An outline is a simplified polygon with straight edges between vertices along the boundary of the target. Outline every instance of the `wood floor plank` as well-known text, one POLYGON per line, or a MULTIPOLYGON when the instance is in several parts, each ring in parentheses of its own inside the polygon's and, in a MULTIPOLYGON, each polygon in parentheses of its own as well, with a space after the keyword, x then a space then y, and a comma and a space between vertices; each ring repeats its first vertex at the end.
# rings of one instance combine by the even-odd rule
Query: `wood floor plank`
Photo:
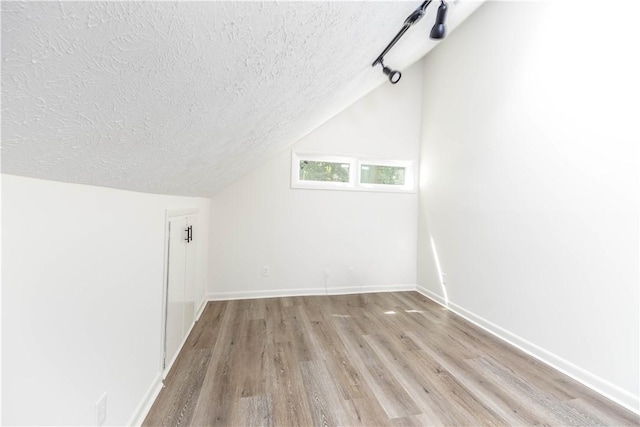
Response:
MULTIPOLYGON (((536 425, 541 424, 550 425, 559 423, 545 412, 518 399, 518 395, 513 394, 513 389, 505 387, 504 382, 494 380, 493 376, 488 376, 486 372, 473 369, 470 365, 474 359, 467 359, 460 357, 458 353, 442 345, 434 347, 427 345, 422 345, 422 351, 430 358, 434 360, 465 388, 494 413, 511 425, 536 425)), ((412 336, 412 332, 407 333, 412 336)))
POLYGON ((582 414, 582 418, 594 420, 594 425, 621 426, 637 426, 639 421, 635 418, 627 411, 616 410, 605 404, 601 400, 583 399, 574 399, 566 403, 566 404, 582 414))
POLYGON ((332 426, 349 425, 348 420, 341 400, 339 399, 337 389, 333 380, 323 361, 315 360, 310 361, 304 361, 299 363, 302 375, 302 379, 306 392, 307 400, 311 413, 314 426, 332 426))
POLYGON ((523 377, 494 359, 482 357, 468 361, 475 370, 490 378, 501 387, 510 390, 510 394, 517 397, 526 402, 529 408, 537 410, 541 417, 546 416, 550 424, 572 425, 576 426, 589 425, 600 425, 599 420, 591 414, 584 411, 580 411, 560 400, 555 399, 545 390, 537 386, 535 382, 526 381, 523 377))
POLYGON ((396 418, 390 420, 390 425, 400 427, 422 427, 429 426, 433 425, 426 415, 422 414, 418 414, 418 415, 396 418))
POLYGON ((239 370, 242 368, 234 361, 244 350, 235 344, 241 341, 242 335, 246 333, 248 319, 243 309, 244 305, 243 301, 230 301, 223 320, 224 324, 220 335, 213 348, 211 363, 206 372, 201 391, 194 413, 192 421, 192 425, 215 425, 222 426, 229 425, 232 415, 233 407, 237 403, 236 394, 239 370))
POLYGON ((324 296, 310 296, 304 298, 301 302, 308 319, 312 323, 326 320, 327 316, 326 309, 327 307, 326 302, 328 297, 324 296))
POLYGON ((296 305, 288 310, 287 322, 292 326, 289 329, 291 341, 293 345, 297 360, 302 361, 319 360, 324 358, 324 349, 318 343, 313 334, 310 321, 307 317, 303 307, 300 305, 296 305))
POLYGON ((392 342, 385 336, 377 334, 366 337, 372 348, 384 361, 402 385, 406 389, 422 410, 430 425, 468 425, 481 418, 485 425, 502 425, 507 423, 487 408, 477 405, 475 397, 435 360, 430 359, 420 352, 403 350, 392 342))
POLYGON ((362 334, 358 333, 354 322, 349 319, 340 319, 336 321, 338 332, 349 351, 353 362, 390 419, 422 413, 415 402, 403 388, 371 348, 362 334))
POLYGON ((235 405, 231 421, 229 425, 234 426, 244 426, 265 427, 269 427, 273 426, 271 398, 266 395, 262 395, 258 396, 252 396, 240 398, 237 405, 235 405))
POLYGON ((238 351, 235 355, 234 363, 239 367, 237 377, 237 393, 238 397, 243 397, 264 395, 266 392, 265 388, 267 357, 266 351, 267 347, 266 334, 266 327, 264 319, 249 319, 246 324, 246 332, 240 335, 238 341, 234 343, 238 351))
POLYGON ((144 422, 147 425, 161 425, 182 426, 189 425, 197 402, 208 365, 211 357, 211 349, 202 349, 189 351, 182 354, 181 363, 176 365, 176 369, 171 377, 166 380, 166 384, 156 400, 152 409, 144 422))
MULTIPOLYGON (((443 329, 446 333, 446 340, 452 339, 452 341, 442 341, 436 346, 441 347, 446 345, 447 349, 457 345, 458 358, 464 359, 476 356, 488 355, 492 357, 499 357, 506 364, 518 370, 527 372, 528 381, 534 381, 544 387, 547 392, 553 395, 557 399, 562 401, 578 398, 600 397, 598 394, 521 351, 498 339, 494 336, 453 313, 446 311, 441 307, 437 310, 427 310, 436 312, 440 311, 445 323, 443 329)), ((421 301, 427 298, 416 292, 397 293, 402 298, 421 301)), ((428 342, 429 338, 424 336, 424 329, 415 328, 411 330, 421 337, 420 343, 428 342)), ((439 307, 436 303, 427 299, 428 306, 439 307)))
POLYGON ((352 426, 379 426, 388 425, 389 421, 386 414, 375 397, 369 397, 365 398, 351 399, 344 401, 344 407, 349 421, 347 425, 352 426))
POLYGON ((265 306, 265 299, 253 299, 246 301, 247 307, 247 312, 250 320, 260 320, 260 319, 264 320, 266 307, 265 306))
POLYGON ((228 305, 223 301, 208 302, 198 322, 200 327, 195 327, 185 343, 185 348, 198 349, 207 348, 211 348, 216 341, 222 322, 222 318, 228 305))
POLYGON ((426 364, 417 365, 409 362, 408 358, 398 345, 388 340, 380 334, 373 334, 365 337, 373 350, 394 373, 395 378, 410 395, 423 412, 423 419, 427 421, 429 425, 453 425, 460 424, 459 419, 455 417, 455 413, 448 411, 440 405, 439 399, 444 394, 436 392, 438 387, 434 384, 434 376, 421 372, 426 364))
POLYGON ((288 306, 285 306, 284 298, 271 298, 265 300, 265 321, 267 340, 270 343, 281 343, 290 342, 291 338, 291 333, 290 331, 291 325, 288 319, 288 306))
POLYGON ((416 292, 301 297, 209 302, 164 381, 164 386, 145 420, 144 425, 243 426, 312 426, 511 425, 587 426, 596 425, 640 425, 640 417, 500 340, 416 292))
POLYGON ((267 387, 272 398, 273 422, 275 426, 311 426, 313 422, 307 399, 302 399, 306 394, 299 366, 291 342, 275 343, 268 345, 271 363, 267 367, 267 387))
MULTIPOLYGON (((422 351, 427 359, 433 360, 441 369, 445 369, 459 383, 463 385, 466 390, 477 398, 481 402, 509 425, 549 425, 546 415, 536 411, 532 411, 530 407, 514 397, 510 390, 494 383, 484 375, 474 370, 468 365, 468 361, 450 357, 447 353, 435 352, 426 349, 422 351)), ((474 419, 478 414, 473 414, 474 419)))
POLYGON ((318 344, 324 348, 324 359, 337 384, 343 399, 358 399, 373 395, 359 371, 352 362, 351 355, 340 338, 331 321, 316 321, 312 327, 318 344))

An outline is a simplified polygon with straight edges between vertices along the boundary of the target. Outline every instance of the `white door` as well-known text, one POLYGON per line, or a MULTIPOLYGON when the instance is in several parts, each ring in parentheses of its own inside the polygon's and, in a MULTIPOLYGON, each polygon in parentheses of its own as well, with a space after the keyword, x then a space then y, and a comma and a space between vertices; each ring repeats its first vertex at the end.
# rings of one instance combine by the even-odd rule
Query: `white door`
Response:
POLYGON ((189 235, 189 240, 186 246, 186 252, 184 272, 185 272, 184 283, 184 303, 183 336, 187 335, 195 319, 195 293, 196 271, 196 257, 197 253, 196 249, 199 239, 194 236, 197 226, 197 215, 190 215, 186 217, 186 225, 189 235))
POLYGON ((163 368, 165 372, 175 358, 180 347, 190 330, 195 320, 195 294, 197 245, 199 240, 196 236, 198 219, 197 210, 193 209, 174 211, 167 211, 168 242, 167 246, 165 298, 164 305, 164 317, 163 368))
POLYGON ((166 309, 165 318, 165 347, 163 368, 166 368, 168 363, 172 360, 178 350, 183 338, 184 332, 184 324, 185 276, 186 243, 185 218, 183 217, 169 218, 168 224, 169 230, 169 237, 167 258, 167 284, 165 292, 166 298, 165 305, 166 309))

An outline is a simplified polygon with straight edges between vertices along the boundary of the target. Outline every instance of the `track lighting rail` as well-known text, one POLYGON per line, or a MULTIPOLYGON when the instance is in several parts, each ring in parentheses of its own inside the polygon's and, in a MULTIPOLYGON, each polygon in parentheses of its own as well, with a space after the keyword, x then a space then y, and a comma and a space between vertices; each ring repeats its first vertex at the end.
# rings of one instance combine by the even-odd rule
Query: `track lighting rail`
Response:
MULTIPOLYGON (((379 64, 383 67, 383 73, 387 75, 392 84, 396 84, 401 79, 401 73, 385 66, 383 62, 385 56, 395 45, 411 26, 418 22, 424 15, 427 8, 433 0, 426 0, 413 12, 407 17, 401 29, 376 59, 372 64, 372 68, 379 64)), ((444 0, 442 0, 438 10, 435 24, 430 32, 430 38, 435 39, 441 39, 445 37, 446 31, 445 23, 448 6, 444 0)))
POLYGON ((426 9, 433 0, 428 0, 423 2, 419 8, 418 8, 407 17, 401 29, 382 52, 376 59, 372 64, 374 68, 377 64, 382 63, 384 57, 393 47, 413 24, 417 23, 424 15, 426 9))

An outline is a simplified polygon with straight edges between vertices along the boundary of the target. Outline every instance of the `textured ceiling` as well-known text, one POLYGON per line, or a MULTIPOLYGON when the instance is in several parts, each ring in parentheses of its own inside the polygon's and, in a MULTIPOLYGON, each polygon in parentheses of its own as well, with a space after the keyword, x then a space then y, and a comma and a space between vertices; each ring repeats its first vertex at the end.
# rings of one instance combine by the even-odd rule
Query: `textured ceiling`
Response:
MULTIPOLYGON (((209 196, 257 165, 262 159, 288 146, 385 80, 380 71, 369 66, 420 2, 20 2, 2 1, 2 173, 163 194, 209 196)), ((402 68, 423 56, 435 43, 426 37, 435 15, 435 1, 424 20, 415 25, 388 56, 387 63, 402 68)), ((452 29, 481 4, 460 1, 453 4, 448 17, 452 29)))

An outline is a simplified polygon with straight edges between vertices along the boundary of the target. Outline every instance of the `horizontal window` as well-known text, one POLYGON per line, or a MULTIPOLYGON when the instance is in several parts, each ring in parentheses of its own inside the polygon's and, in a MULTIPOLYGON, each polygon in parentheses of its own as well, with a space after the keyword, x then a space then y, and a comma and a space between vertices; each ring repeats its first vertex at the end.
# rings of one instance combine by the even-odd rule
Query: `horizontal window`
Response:
POLYGON ((331 189, 369 191, 414 192, 414 175, 413 162, 409 161, 379 160, 373 160, 356 157, 292 152, 292 159, 291 184, 292 188, 331 189))
POLYGON ((329 182, 337 182, 348 183, 349 181, 350 164, 346 163, 319 161, 306 160, 299 160, 299 180, 304 181, 329 182))
POLYGON ((414 175, 413 162, 409 161, 375 160, 363 159, 358 162, 359 177, 357 185, 362 188, 367 190, 411 192, 415 191, 414 186, 414 175))
POLYGON ((364 184, 396 185, 405 185, 405 177, 406 167, 402 166, 387 166, 371 164, 361 164, 360 171, 360 182, 364 184))

